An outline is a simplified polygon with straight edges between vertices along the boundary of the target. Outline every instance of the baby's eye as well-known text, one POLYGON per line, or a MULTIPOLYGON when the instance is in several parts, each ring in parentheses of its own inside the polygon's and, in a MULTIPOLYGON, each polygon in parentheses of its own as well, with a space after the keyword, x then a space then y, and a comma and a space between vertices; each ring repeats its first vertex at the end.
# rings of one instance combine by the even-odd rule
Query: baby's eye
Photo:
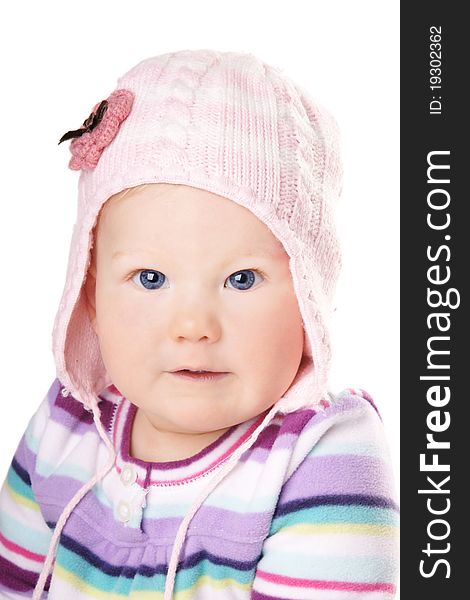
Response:
MULTIPOLYGON (((131 279, 139 286, 142 285, 145 289, 152 290, 161 289, 167 277, 159 271, 148 269, 135 272, 131 279)), ((252 287, 256 280, 256 276, 261 277, 261 273, 252 269, 246 269, 234 273, 227 278, 226 282, 229 281, 231 285, 229 286, 239 290, 246 290, 252 287)))
POLYGON ((231 285, 232 285, 238 290, 245 290, 250 289, 255 281, 255 275, 261 277, 261 273, 255 270, 251 269, 247 269, 238 271, 229 276, 226 281, 230 281, 231 285))
POLYGON ((139 285, 136 280, 137 275, 139 281, 146 289, 153 290, 161 288, 166 278, 164 274, 159 271, 153 270, 140 270, 135 273, 132 277, 132 281, 139 285))

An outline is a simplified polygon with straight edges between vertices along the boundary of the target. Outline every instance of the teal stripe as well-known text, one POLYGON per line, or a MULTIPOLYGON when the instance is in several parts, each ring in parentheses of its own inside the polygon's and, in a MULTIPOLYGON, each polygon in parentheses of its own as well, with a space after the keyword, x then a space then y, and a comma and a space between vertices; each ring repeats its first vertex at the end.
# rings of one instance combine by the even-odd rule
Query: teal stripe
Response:
POLYGON ((36 473, 43 477, 48 477, 52 475, 57 476, 61 476, 74 479, 76 481, 83 484, 89 480, 94 475, 88 469, 84 469, 77 465, 66 462, 59 464, 52 464, 37 457, 36 466, 36 473))
MULTIPOLYGON (((28 425, 24 434, 24 439, 29 450, 36 455, 38 454, 39 445, 40 445, 41 438, 34 436, 33 432, 33 428, 36 420, 39 419, 39 414, 36 414, 30 421, 28 425)), ((41 417, 45 420, 48 418, 45 415, 41 417)))
POLYGON ((177 591, 186 590, 195 584, 200 577, 207 576, 215 581, 219 581, 225 579, 232 579, 240 585, 245 585, 253 581, 256 567, 252 569, 240 570, 227 565, 223 565, 213 564, 209 559, 205 558, 193 567, 178 571, 177 585, 177 591))
POLYGON ((31 486, 24 482, 18 475, 11 464, 7 473, 7 481, 9 485, 15 492, 29 500, 35 501, 35 499, 31 486))
POLYGON ((383 458, 383 450, 374 443, 343 443, 339 444, 329 443, 325 440, 313 448, 309 455, 310 457, 314 458, 320 456, 333 455, 373 456, 374 457, 383 458))
POLYGON ((270 534, 271 535, 284 527, 299 524, 344 524, 348 523, 357 524, 386 525, 396 525, 398 521, 396 512, 388 508, 368 507, 364 506, 352 505, 343 506, 337 505, 319 506, 309 508, 305 508, 289 514, 274 518, 271 525, 270 534))
MULTIPOLYGON (((57 563, 73 576, 102 591, 108 591, 112 589, 114 593, 127 597, 131 591, 159 591, 163 593, 167 574, 156 574, 150 577, 138 573, 131 579, 121 575, 114 576, 104 573, 98 568, 92 565, 80 556, 60 545, 57 554, 57 563)), ((208 576, 215 580, 232 579, 242 585, 251 583, 254 578, 255 568, 241 571, 233 567, 213 564, 206 558, 189 568, 178 570, 176 582, 178 591, 193 587, 202 576, 208 576)))
POLYGON ((249 497, 245 498, 241 497, 222 495, 217 493, 217 490, 214 490, 204 503, 204 507, 213 507, 231 511, 236 514, 246 514, 247 510, 251 513, 258 512, 258 513, 271 512, 273 505, 273 498, 272 493, 262 497, 254 498, 249 497))
MULTIPOLYGON (((58 549, 56 561, 63 568, 72 576, 76 577, 82 582, 104 592, 111 590, 116 594, 121 594, 126 598, 131 591, 150 590, 163 592, 166 578, 165 574, 157 574, 152 577, 147 577, 137 574, 132 579, 123 575, 113 575, 107 574, 87 561, 82 557, 60 545, 58 549)), ((115 569, 119 573, 122 569, 119 564, 115 569)))
POLYGON ((23 522, 16 519, 9 515, 7 519, 2 519, 2 534, 13 543, 31 552, 46 556, 49 546, 50 540, 52 537, 52 531, 48 529, 46 532, 27 525, 23 522))
MULTIPOLYGON (((2 526, 2 532, 6 538, 15 544, 32 552, 40 554, 46 554, 48 549, 50 540, 52 536, 52 531, 48 528, 44 531, 45 526, 42 515, 39 510, 30 509, 22 505, 16 504, 15 509, 22 512, 25 518, 22 522, 6 511, 3 511, 2 526), (35 523, 34 518, 38 518, 40 528, 34 528, 35 523)), ((12 490, 27 499, 36 502, 32 488, 21 479, 14 470, 11 464, 7 474, 7 481, 12 490)))

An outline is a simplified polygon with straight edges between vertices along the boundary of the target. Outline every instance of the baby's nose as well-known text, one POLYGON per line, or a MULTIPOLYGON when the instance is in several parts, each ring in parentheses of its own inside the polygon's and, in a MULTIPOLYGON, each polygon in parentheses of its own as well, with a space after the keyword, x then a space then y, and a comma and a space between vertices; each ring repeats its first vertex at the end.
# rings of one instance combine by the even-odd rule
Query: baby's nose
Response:
POLYGON ((190 307, 175 309, 170 325, 170 336, 175 340, 180 340, 185 339, 192 342, 206 341, 212 343, 218 341, 221 336, 221 324, 214 311, 200 305, 197 307, 190 307))

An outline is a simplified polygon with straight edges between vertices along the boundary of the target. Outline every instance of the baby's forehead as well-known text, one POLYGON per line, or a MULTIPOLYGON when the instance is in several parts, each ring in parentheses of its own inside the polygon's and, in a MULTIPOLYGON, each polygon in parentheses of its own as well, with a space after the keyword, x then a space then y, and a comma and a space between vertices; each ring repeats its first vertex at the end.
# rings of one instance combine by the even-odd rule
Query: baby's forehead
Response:
POLYGON ((246 254, 283 257, 286 253, 283 245, 267 225, 251 210, 232 200, 209 191, 185 185, 152 183, 145 184, 124 190, 110 197, 103 205, 97 224, 98 229, 109 229, 114 239, 133 245, 140 239, 151 239, 161 246, 179 250, 192 242, 208 248, 215 252, 225 247, 232 250, 232 254, 246 254))

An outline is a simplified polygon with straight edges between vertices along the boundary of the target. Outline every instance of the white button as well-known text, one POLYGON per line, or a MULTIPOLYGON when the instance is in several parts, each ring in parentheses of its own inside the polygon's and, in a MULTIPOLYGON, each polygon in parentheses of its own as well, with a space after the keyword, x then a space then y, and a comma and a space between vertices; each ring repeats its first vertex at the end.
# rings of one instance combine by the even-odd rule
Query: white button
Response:
POLYGON ((62 386, 61 393, 63 397, 68 397, 70 394, 69 390, 67 388, 63 387, 62 386))
POLYGON ((119 518, 122 522, 126 522, 130 520, 131 515, 131 511, 129 506, 127 502, 121 501, 118 506, 118 514, 119 518))
POLYGON ((137 478, 137 474, 134 469, 131 465, 125 465, 121 472, 121 473, 120 477, 123 484, 127 486, 132 485, 130 484, 136 483, 135 482, 137 478))

